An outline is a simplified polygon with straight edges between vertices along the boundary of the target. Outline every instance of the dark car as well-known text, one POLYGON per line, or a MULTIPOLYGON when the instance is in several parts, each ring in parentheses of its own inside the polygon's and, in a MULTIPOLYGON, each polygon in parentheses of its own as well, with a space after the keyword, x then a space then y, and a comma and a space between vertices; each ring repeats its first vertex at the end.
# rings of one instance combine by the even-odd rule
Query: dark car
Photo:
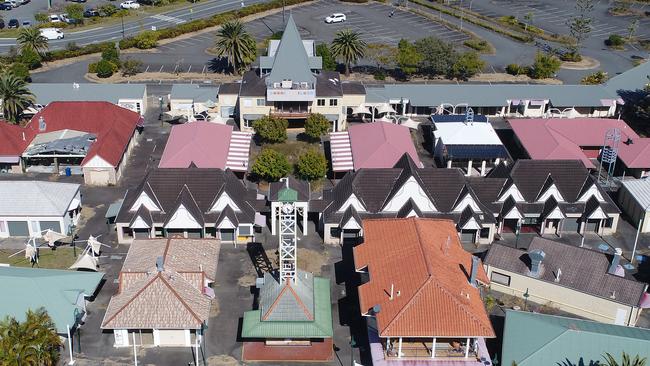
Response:
POLYGON ((5 3, 0 3, 0 10, 11 10, 13 7, 12 8, 11 4, 5 3))
POLYGON ((16 19, 11 19, 8 24, 8 28, 18 28, 19 26, 19 21, 16 19))
POLYGON ((88 9, 84 11, 83 16, 87 18, 95 17, 99 17, 100 15, 100 13, 96 10, 92 9, 88 9))

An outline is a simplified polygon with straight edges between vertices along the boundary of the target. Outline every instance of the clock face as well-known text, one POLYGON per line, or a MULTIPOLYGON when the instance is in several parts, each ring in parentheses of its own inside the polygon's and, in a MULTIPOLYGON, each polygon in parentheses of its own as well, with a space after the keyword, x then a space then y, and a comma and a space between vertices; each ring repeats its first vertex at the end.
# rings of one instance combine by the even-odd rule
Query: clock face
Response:
POLYGON ((292 213, 294 209, 293 205, 288 203, 285 203, 282 207, 282 209, 283 213, 288 214, 292 213))

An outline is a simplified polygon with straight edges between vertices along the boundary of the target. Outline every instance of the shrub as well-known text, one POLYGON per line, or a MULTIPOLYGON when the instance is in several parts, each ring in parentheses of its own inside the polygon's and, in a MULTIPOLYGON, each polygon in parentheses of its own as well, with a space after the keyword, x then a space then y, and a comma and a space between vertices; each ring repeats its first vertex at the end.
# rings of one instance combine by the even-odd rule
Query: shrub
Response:
POLYGON ((35 13, 34 16, 35 21, 39 23, 48 23, 49 21, 49 17, 47 14, 43 13, 35 13))
POLYGON ((118 9, 115 5, 107 3, 102 5, 98 7, 98 11, 99 13, 104 15, 105 16, 111 16, 117 13, 118 9))
POLYGON ((597 72, 591 74, 584 77, 581 81, 582 84, 589 85, 596 85, 604 83, 608 78, 608 74, 605 72, 601 71, 597 71, 597 72))
POLYGON ((477 52, 472 51, 461 54, 456 61, 452 66, 450 76, 458 79, 465 80, 481 72, 485 66, 485 62, 481 59, 477 52))
POLYGON ((8 70, 12 73, 19 78, 26 81, 30 81, 31 77, 29 72, 29 68, 24 64, 19 62, 15 62, 10 66, 8 70))
POLYGON ((261 179, 268 181, 276 181, 288 174, 291 168, 286 156, 272 149, 266 148, 261 151, 251 168, 251 172, 261 179))
POLYGON ((382 69, 375 71, 373 75, 373 76, 375 80, 382 81, 384 81, 386 78, 386 72, 382 69))
POLYGON ((66 45, 66 50, 69 51, 73 51, 71 52, 77 51, 81 49, 82 48, 75 43, 77 42, 71 41, 73 42, 68 42, 66 45))
POLYGON ((108 47, 102 51, 101 55, 101 59, 104 60, 108 61, 114 64, 119 66, 120 64, 120 53, 118 49, 113 45, 112 47, 108 47))
POLYGON ((299 157, 296 167, 297 174, 300 178, 311 181, 325 177, 327 170, 327 161, 323 153, 317 150, 313 149, 306 152, 299 157))
POLYGON ((511 25, 518 25, 519 22, 518 21, 516 17, 512 15, 508 15, 510 16, 503 16, 499 18, 498 17, 498 21, 504 24, 511 25))
POLYGON ((264 116, 253 123, 253 128, 264 142, 273 143, 278 143, 286 141, 287 137, 286 129, 288 128, 288 120, 270 116, 264 116))
POLYGON ((316 46, 316 56, 322 57, 322 66, 324 70, 335 71, 337 67, 337 63, 329 48, 328 44, 321 43, 316 46))
POLYGON ((142 61, 135 59, 128 58, 123 62, 121 64, 121 71, 123 76, 130 76, 135 75, 141 72, 142 65, 142 61))
POLYGON ((151 31, 146 31, 141 33, 135 37, 135 47, 139 49, 148 49, 155 48, 157 44, 158 36, 157 32, 151 31))
POLYGON ((489 45, 487 41, 479 39, 471 39, 464 42, 464 45, 477 51, 481 52, 486 51, 489 49, 489 45))
POLYGON ((560 55, 560 60, 570 62, 579 62, 582 60, 582 56, 577 52, 566 52, 560 55))
POLYGON ((69 18, 79 22, 82 24, 84 19, 83 15, 84 11, 84 7, 82 5, 78 4, 70 4, 65 7, 65 11, 68 15, 69 18))
POLYGON ((324 115, 318 113, 314 113, 309 115, 305 122, 304 129, 305 127, 305 134, 312 139, 319 140, 322 135, 328 132, 330 127, 330 123, 324 115))
POLYGON ((95 74, 97 73, 97 66, 98 62, 93 62, 88 65, 88 73, 95 74))
POLYGON ((612 34, 605 40, 605 44, 610 47, 619 48, 621 47, 626 43, 624 38, 621 36, 617 34, 612 34))
POLYGON ((21 53, 19 58, 21 63, 28 67, 31 70, 35 69, 41 66, 42 57, 35 51, 31 49, 24 49, 21 53))
POLYGON ((513 63, 507 65, 505 70, 507 71, 505 72, 511 75, 518 75, 523 74, 523 67, 515 63, 513 63))
POLYGON ((557 57, 544 54, 545 53, 538 52, 536 56, 534 64, 530 68, 529 76, 534 79, 538 79, 547 78, 553 77, 560 67, 561 61, 557 57))
POLYGON ((101 78, 107 78, 113 75, 117 68, 116 65, 106 60, 101 60, 97 63, 96 68, 97 76, 101 78))

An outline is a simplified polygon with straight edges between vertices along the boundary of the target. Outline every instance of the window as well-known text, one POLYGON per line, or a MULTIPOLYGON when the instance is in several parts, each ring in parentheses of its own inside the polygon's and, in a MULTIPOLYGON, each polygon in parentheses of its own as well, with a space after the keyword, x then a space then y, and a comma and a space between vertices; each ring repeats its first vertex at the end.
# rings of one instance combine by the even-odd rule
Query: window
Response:
POLYGON ((331 237, 338 238, 340 237, 341 233, 341 229, 338 227, 331 227, 330 229, 330 233, 331 237))
POLYGON ((238 235, 241 236, 252 236, 252 230, 251 226, 245 225, 240 225, 238 229, 238 235))
POLYGON ((329 105, 332 106, 337 106, 338 104, 338 99, 330 99, 329 101, 329 105))
POLYGON ((251 128, 254 121, 253 120, 243 119, 243 123, 244 127, 251 128))
POLYGON ((608 218, 604 220, 603 225, 604 228, 611 228, 613 224, 613 218, 608 218))
POLYGON ((257 106, 265 106, 265 99, 263 98, 258 98, 257 101, 257 106))
POLYGON ((164 237, 164 232, 162 227, 154 227, 154 236, 158 238, 160 238, 164 237))
POLYGON ((320 106, 325 106, 325 99, 318 99, 317 101, 317 105, 320 106))
POLYGON ((490 280, 496 283, 502 285, 509 286, 510 284, 510 276, 505 275, 497 272, 492 272, 490 280))
POLYGON ((481 228, 480 231, 480 238, 484 238, 484 239, 489 237, 490 229, 491 228, 481 228))

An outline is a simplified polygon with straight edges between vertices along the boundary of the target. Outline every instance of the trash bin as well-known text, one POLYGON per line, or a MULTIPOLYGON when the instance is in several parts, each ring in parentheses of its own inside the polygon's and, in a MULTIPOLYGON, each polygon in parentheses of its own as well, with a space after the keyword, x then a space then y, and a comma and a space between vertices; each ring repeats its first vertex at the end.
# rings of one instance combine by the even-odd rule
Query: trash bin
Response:
POLYGON ((65 170, 65 176, 69 176, 67 177, 71 176, 71 169, 70 167, 66 167, 65 170))

